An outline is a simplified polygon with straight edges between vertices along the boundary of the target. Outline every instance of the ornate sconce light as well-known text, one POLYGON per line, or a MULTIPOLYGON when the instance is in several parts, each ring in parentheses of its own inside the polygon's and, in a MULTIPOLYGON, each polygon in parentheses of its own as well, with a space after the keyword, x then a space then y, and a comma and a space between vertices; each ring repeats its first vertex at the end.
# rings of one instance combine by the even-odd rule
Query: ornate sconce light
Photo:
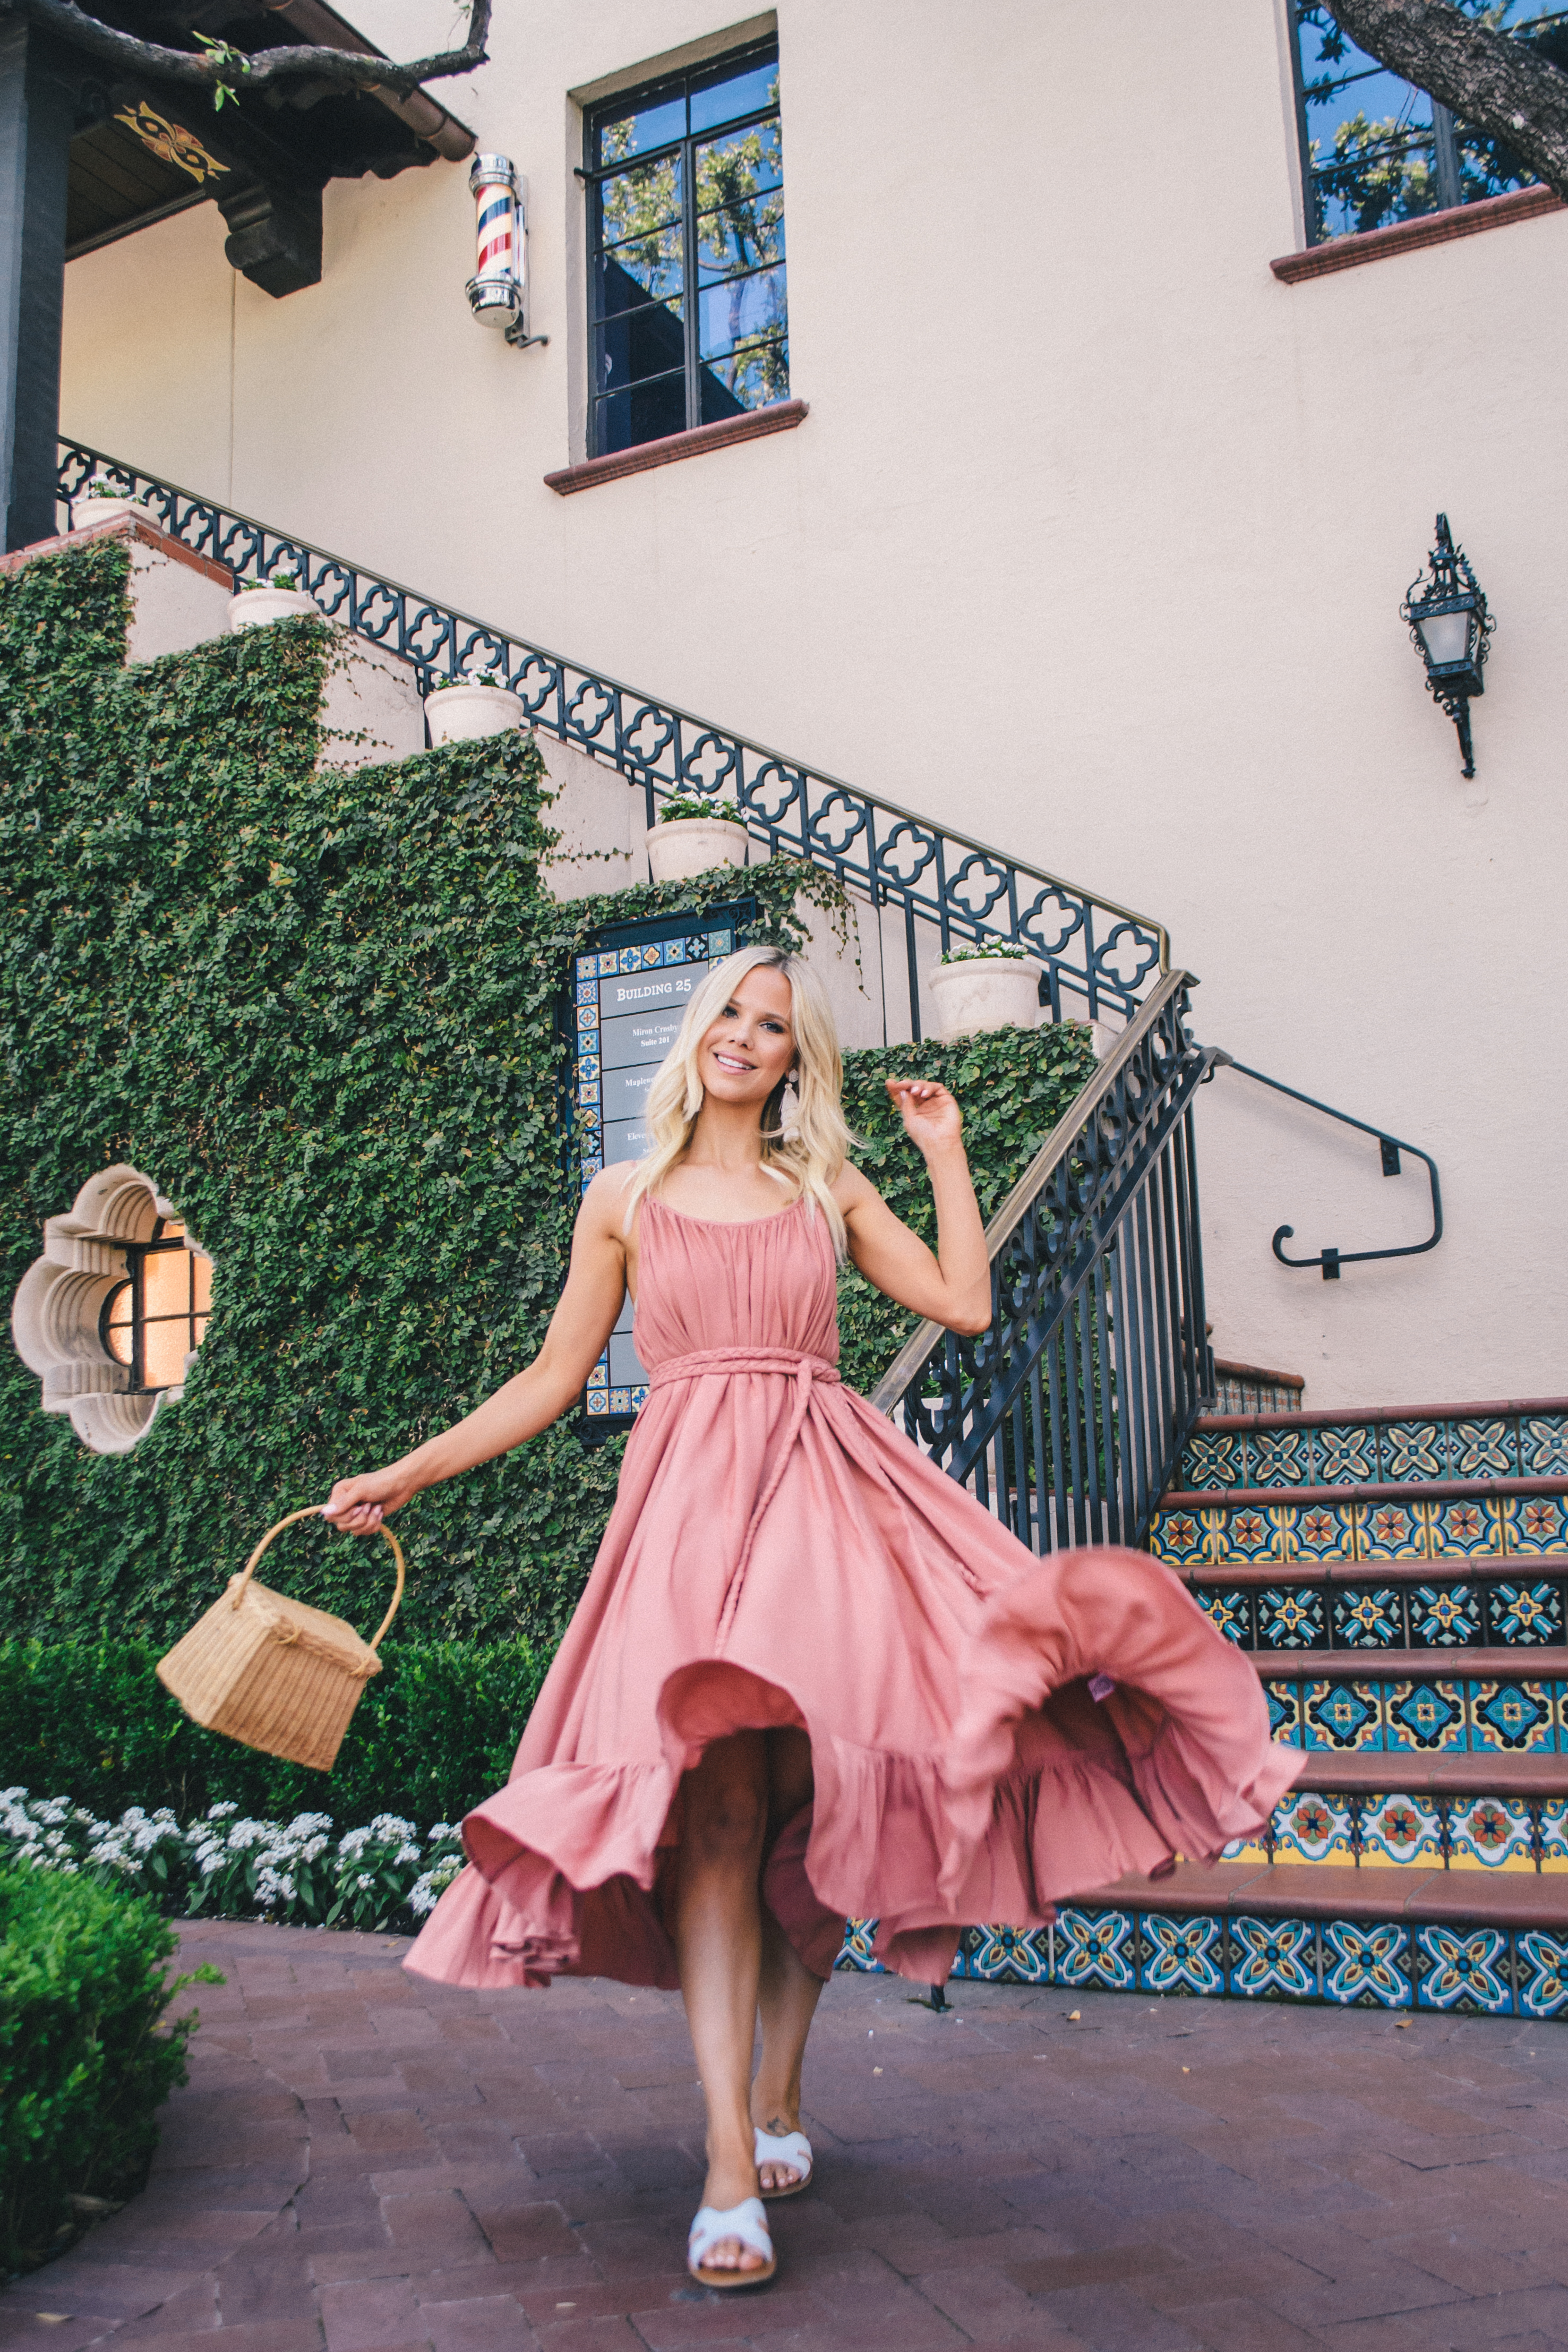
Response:
POLYGON ((1484 692, 1483 670, 1494 622, 1464 551, 1454 544, 1446 513, 1436 517, 1436 545, 1429 556, 1429 571, 1414 580, 1400 608, 1427 670, 1428 689, 1456 727, 1463 757, 1462 773, 1467 778, 1475 776, 1469 702, 1484 692))
POLYGON ((517 348, 548 342, 548 337, 529 335, 527 323, 528 296, 526 190, 509 158, 500 153, 476 153, 469 175, 469 186, 476 201, 476 274, 467 282, 466 292, 474 316, 483 323, 502 327, 507 341, 517 348))

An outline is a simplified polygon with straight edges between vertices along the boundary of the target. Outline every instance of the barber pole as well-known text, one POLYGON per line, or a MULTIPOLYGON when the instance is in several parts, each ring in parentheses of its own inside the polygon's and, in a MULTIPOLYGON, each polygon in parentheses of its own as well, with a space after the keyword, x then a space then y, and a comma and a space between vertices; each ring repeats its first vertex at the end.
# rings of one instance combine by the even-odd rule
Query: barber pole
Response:
POLYGON ((517 176, 508 157, 497 153, 478 153, 472 166, 468 181, 476 204, 477 268, 466 289, 473 313, 480 320, 509 331, 516 324, 519 339, 526 336, 525 311, 526 291, 525 234, 517 176))

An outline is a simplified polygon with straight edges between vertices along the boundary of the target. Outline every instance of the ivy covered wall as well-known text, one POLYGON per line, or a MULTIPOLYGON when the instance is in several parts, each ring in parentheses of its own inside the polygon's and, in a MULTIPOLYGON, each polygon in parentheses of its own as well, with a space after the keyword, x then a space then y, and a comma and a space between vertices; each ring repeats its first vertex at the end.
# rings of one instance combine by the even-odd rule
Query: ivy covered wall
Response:
MULTIPOLYGON (((563 1045, 557 1013, 570 956, 600 924, 698 907, 733 894, 733 876, 558 904, 537 883, 548 836, 542 761, 521 734, 440 750, 391 767, 318 772, 317 704, 332 633, 308 619, 246 632, 126 670, 126 557, 107 542, 37 562, 0 581, 0 1279, 12 1290, 40 1250, 42 1227, 99 1168, 129 1160, 170 1196, 214 1263, 214 1317, 183 1398, 129 1456, 94 1456, 63 1417, 40 1412, 38 1383, 7 1348, 0 1357, 0 1635, 162 1640, 188 1625, 272 1518, 324 1495, 334 1475, 385 1461, 485 1395, 536 1348, 559 1287, 576 1193, 561 1146, 563 1045)), ((401 1524, 412 1567, 406 1638, 552 1639, 579 1593, 612 1496, 621 1445, 585 1449, 569 1421, 508 1458, 415 1501, 401 1524)), ((903 1213, 929 1220, 919 1160, 888 1116, 880 1076, 893 1066, 946 1077, 966 1102, 984 1203, 995 1204, 1091 1066, 1086 1032, 1047 1031, 852 1059, 849 1107, 872 1172, 903 1213)), ((275 1580, 361 1623, 381 1613, 383 1550, 307 1526, 268 1560, 275 1580)), ((894 1349, 907 1322, 847 1276, 845 1371, 863 1386, 894 1349)), ((794 941, 793 880, 784 863, 748 874, 765 934, 794 941)))

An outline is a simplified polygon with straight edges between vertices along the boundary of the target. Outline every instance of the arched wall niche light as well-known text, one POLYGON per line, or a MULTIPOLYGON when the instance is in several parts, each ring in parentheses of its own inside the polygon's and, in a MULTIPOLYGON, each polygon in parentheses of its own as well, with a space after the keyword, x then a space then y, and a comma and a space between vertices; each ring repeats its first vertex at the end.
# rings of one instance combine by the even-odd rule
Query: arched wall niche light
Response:
POLYGON ((1464 551, 1454 543, 1446 513, 1436 515, 1436 544, 1429 555, 1427 569, 1412 583, 1400 609, 1426 669, 1428 689, 1456 727, 1462 756, 1462 774, 1469 779, 1475 774, 1469 713, 1469 701, 1484 693, 1483 673, 1494 621, 1464 551))
POLYGON ((186 1375, 205 1332, 210 1308, 212 1263, 153 1181, 128 1164, 116 1164, 89 1180, 67 1213, 46 1220, 43 1254, 26 1273, 12 1303, 12 1334, 17 1353, 42 1382, 42 1410, 68 1416, 78 1437, 95 1453, 126 1454, 146 1435, 162 1409, 181 1400, 186 1375))

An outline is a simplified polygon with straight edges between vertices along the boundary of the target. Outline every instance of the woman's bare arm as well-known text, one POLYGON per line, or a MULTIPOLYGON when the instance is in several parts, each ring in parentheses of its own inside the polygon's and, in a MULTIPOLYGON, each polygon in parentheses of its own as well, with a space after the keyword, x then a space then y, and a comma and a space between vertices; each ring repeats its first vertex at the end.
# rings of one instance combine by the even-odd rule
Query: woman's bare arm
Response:
POLYGON ((568 1279, 538 1357, 465 1418, 383 1470, 336 1481, 323 1515, 350 1533, 368 1533, 422 1489, 460 1475, 535 1436, 568 1410, 583 1387, 620 1313, 626 1287, 626 1255, 620 1225, 624 1170, 601 1171, 586 1194, 576 1223, 568 1279))
POLYGON ((835 1192, 847 1223, 850 1257, 864 1277, 898 1303, 959 1333, 975 1334, 987 1328, 991 1319, 991 1279, 982 1223, 962 1142, 962 1122, 958 1106, 946 1089, 932 1082, 890 1079, 885 1083, 900 1109, 906 1131, 925 1157, 937 1213, 937 1247, 935 1253, 895 1215, 868 1180, 858 1170, 847 1169, 835 1192))

